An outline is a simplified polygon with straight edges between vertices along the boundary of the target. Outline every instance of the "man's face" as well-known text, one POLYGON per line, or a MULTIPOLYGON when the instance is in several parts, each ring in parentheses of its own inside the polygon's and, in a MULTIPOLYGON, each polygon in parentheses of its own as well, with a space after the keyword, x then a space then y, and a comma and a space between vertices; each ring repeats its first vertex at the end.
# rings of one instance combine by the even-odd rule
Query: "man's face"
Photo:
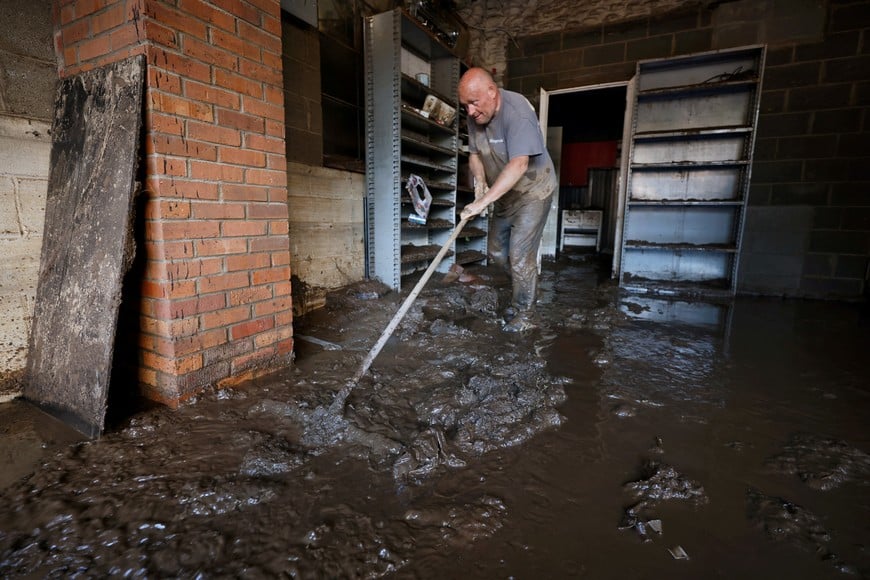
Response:
POLYGON ((476 124, 482 126, 488 124, 492 119, 496 112, 498 103, 498 89, 492 85, 479 82, 473 82, 465 86, 461 86, 459 92, 459 98, 461 105, 465 107, 469 118, 473 120, 476 124))

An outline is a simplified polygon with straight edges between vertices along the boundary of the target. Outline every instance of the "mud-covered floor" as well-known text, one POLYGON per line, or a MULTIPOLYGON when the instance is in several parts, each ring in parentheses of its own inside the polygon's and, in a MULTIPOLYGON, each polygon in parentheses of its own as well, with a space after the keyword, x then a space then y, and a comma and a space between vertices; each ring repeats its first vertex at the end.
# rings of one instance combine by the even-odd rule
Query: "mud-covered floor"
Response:
POLYGON ((326 307, 296 322, 297 358, 291 370, 234 391, 210 393, 177 411, 158 409, 140 412, 93 442, 75 442, 75 435, 19 401, 0 406, 0 577, 404 578, 827 578, 870 577, 870 372, 870 322, 861 305, 742 298, 720 309, 697 303, 662 303, 622 294, 587 255, 575 254, 546 265, 541 279, 540 329, 519 335, 502 332, 495 316, 508 294, 502 276, 483 268, 448 284, 434 276, 369 371, 342 406, 334 399, 399 307, 404 294, 379 294, 376 284, 354 286, 329 296, 326 307))

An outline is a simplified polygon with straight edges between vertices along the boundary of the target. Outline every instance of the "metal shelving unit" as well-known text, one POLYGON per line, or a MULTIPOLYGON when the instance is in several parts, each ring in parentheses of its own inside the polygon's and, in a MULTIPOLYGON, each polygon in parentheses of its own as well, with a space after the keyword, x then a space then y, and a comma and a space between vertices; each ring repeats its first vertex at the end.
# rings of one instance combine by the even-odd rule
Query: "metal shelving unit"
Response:
MULTIPOLYGON (((401 289, 401 277, 426 268, 449 237, 456 223, 458 148, 458 114, 448 123, 439 122, 436 115, 427 114, 424 104, 428 96, 434 97, 458 111, 457 86, 459 78, 459 60, 451 50, 401 8, 365 18, 364 31, 365 57, 366 130, 367 256, 369 273, 394 289, 401 289), (407 221, 413 207, 405 186, 411 174, 422 178, 433 198, 426 224, 422 225, 407 221), (428 85, 418 79, 418 75, 428 77, 428 85)), ((446 271, 456 260, 455 248, 451 248, 439 267, 439 271, 446 271)))
POLYGON ((696 294, 717 297, 734 295, 735 290, 759 105, 764 57, 764 46, 754 46, 668 59, 642 61, 637 64, 637 88, 633 111, 620 257, 620 285, 631 290, 673 295, 696 294))

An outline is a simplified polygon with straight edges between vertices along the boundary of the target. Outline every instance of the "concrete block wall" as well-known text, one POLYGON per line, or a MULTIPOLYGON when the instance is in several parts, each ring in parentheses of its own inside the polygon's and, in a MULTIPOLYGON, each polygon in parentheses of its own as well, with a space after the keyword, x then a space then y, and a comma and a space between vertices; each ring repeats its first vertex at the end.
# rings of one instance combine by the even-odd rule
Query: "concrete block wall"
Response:
POLYGON ((289 162, 287 167, 288 179, 289 232, 291 263, 293 274, 293 297, 294 313, 300 315, 324 305, 327 292, 364 279, 365 250, 364 239, 364 174, 289 162))
POLYGON ((0 314, 0 403, 20 395, 37 284, 50 154, 50 129, 57 78, 56 65, 52 44, 51 3, 47 0, 4 0, 0 5, 0 133, 0 314))
POLYGON ((315 166, 321 166, 323 162, 323 127, 321 106, 320 59, 320 38, 317 30, 309 25, 283 12, 282 27, 283 49, 283 82, 285 109, 285 125, 287 156, 288 161, 315 166))
POLYGON ((745 234, 750 243, 744 245, 738 291, 745 293, 857 300, 868 293, 868 263, 870 259, 870 27, 870 0, 816 1, 742 0, 712 5, 695 5, 627 20, 541 34, 516 31, 513 41, 505 40, 508 55, 506 86, 536 101, 541 87, 550 90, 629 80, 634 73, 637 61, 752 44, 767 44, 768 50, 745 234))
POLYGON ((0 313, 0 402, 20 395, 36 293, 44 218, 50 150, 51 146, 48 122, 0 115, 0 313))
POLYGON ((292 360, 292 309, 289 259, 280 0, 211 3, 150 0, 58 0, 55 39, 62 74, 67 75, 135 54, 147 56, 145 107, 142 220, 134 288, 125 288, 125 302, 138 310, 138 320, 124 329, 138 337, 136 380, 143 396, 173 406, 209 386, 226 387, 280 368, 292 360))

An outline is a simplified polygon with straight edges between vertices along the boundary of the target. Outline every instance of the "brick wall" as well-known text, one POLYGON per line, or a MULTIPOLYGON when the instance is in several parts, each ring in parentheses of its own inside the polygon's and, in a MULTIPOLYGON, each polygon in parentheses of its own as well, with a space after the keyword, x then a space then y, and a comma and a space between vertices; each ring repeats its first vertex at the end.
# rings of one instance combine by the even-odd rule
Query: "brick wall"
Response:
POLYGON ((759 126, 739 281, 741 293, 855 299, 867 292, 870 251, 870 138, 870 3, 866 0, 842 0, 825 4, 810 0, 783 3, 772 0, 743 0, 709 7, 698 6, 622 21, 542 34, 517 35, 516 42, 508 42, 507 86, 536 100, 540 87, 550 90, 628 80, 634 73, 637 61, 750 44, 768 44, 759 126))
POLYGON ((121 0, 59 0, 56 18, 55 42, 64 76, 143 52, 147 60, 145 128, 142 147, 144 188, 136 274, 125 287, 125 302, 135 302, 139 320, 122 322, 121 328, 138 336, 137 381, 144 396, 173 406, 207 386, 228 386, 281 367, 292 357, 292 312, 289 263, 280 5, 278 0, 197 1, 121 0))

